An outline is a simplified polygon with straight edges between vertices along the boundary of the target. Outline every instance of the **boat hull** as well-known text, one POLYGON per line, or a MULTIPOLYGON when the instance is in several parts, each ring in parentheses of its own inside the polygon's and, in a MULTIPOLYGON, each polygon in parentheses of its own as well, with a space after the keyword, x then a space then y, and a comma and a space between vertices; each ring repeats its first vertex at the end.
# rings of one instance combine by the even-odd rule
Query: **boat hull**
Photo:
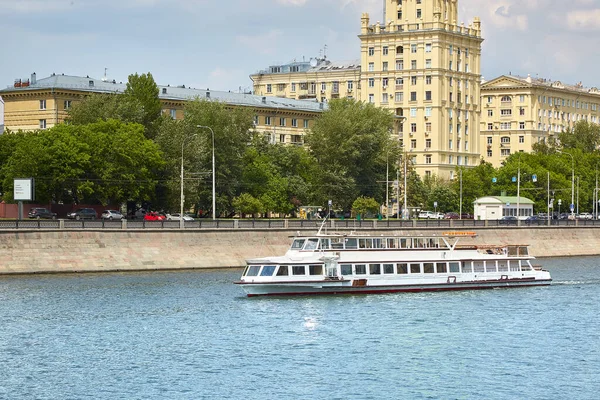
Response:
POLYGON ((405 292, 423 292, 469 290, 476 290, 541 286, 547 286, 551 284, 552 279, 537 279, 526 278, 522 279, 510 279, 471 281, 447 283, 392 285, 353 286, 350 281, 331 282, 325 281, 321 282, 267 283, 257 283, 235 282, 242 286, 248 297, 265 296, 287 296, 310 295, 331 295, 354 294, 375 294, 405 292))

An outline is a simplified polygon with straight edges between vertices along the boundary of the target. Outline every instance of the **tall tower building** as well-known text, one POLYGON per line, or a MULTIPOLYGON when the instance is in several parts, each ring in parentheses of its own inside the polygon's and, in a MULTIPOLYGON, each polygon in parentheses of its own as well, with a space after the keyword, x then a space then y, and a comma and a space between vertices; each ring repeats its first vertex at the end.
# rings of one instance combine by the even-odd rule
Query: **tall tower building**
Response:
POLYGON ((363 14, 361 20, 361 88, 360 92, 361 100, 394 110, 397 117, 397 133, 419 174, 425 176, 435 174, 445 179, 454 178, 456 166, 476 166, 481 159, 478 132, 480 115, 481 47, 481 23, 477 17, 468 27, 458 23, 458 0, 385 0, 385 21, 371 24, 369 14, 363 14))

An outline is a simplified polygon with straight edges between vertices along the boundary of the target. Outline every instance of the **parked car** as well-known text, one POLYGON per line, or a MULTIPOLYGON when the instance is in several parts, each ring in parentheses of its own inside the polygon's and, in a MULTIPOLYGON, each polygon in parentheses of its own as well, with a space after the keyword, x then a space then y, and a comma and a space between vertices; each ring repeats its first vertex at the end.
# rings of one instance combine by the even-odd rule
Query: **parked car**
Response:
POLYGON ((587 220, 591 220, 593 219, 593 215, 590 213, 581 213, 576 217, 579 219, 587 220))
MULTIPOLYGON (((173 214, 166 214, 166 220, 171 221, 178 221, 181 219, 179 213, 175 213, 173 214)), ((187 222, 194 221, 194 218, 184 214, 183 219, 183 220, 187 222)))
POLYGON ((47 219, 56 219, 57 215, 58 214, 54 213, 49 210, 45 208, 33 208, 29 211, 28 216, 29 218, 42 219, 42 218, 47 219))
POLYGON ((97 218, 97 214, 95 210, 91 208, 80 208, 66 215, 70 219, 80 220, 81 219, 89 219, 94 220, 97 218))
POLYGON ((435 213, 431 211, 420 211, 418 215, 418 218, 421 219, 434 219, 435 217, 435 213))
POLYGON ((444 218, 447 219, 459 219, 459 214, 455 212, 449 212, 445 214, 444 218))
POLYGON ((144 217, 143 217, 145 221, 162 221, 166 219, 166 217, 156 212, 150 211, 152 212, 149 212, 145 213, 144 217))
POLYGON ((121 212, 120 212, 116 210, 106 210, 102 212, 101 217, 102 219, 115 220, 120 220, 124 219, 124 217, 121 212))
POLYGON ((499 221, 500 224, 507 225, 516 225, 518 220, 516 216, 503 216, 499 221))
POLYGON ((445 215, 445 214, 441 212, 437 212, 435 213, 434 214, 433 219, 444 219, 445 215))
POLYGON ((462 213, 461 215, 461 219, 473 219, 473 215, 469 213, 462 213))

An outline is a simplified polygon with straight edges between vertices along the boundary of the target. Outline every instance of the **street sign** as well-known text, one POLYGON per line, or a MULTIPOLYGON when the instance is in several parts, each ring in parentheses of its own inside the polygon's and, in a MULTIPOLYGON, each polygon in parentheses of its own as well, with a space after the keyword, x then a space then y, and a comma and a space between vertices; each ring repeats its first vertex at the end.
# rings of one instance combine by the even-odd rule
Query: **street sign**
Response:
POLYGON ((497 178, 493 177, 492 179, 492 183, 496 183, 497 182, 497 178))
POLYGON ((517 178, 513 176, 512 178, 512 182, 516 182, 517 180, 517 178))
POLYGON ((438 204, 436 200, 434 203, 434 208, 437 208, 438 204))
POLYGON ((574 204, 570 204, 570 211, 573 212, 574 210, 574 204))
POLYGON ((537 182, 537 175, 533 174, 535 175, 532 175, 532 180, 533 182, 537 182))

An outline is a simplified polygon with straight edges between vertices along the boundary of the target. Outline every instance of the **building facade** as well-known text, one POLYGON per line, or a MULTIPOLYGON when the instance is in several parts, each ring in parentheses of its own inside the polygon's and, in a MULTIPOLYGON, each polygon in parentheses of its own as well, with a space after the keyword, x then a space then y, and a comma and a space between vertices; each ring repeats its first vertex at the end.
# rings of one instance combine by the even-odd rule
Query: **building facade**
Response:
POLYGON ((385 8, 384 23, 371 24, 369 14, 363 14, 361 20, 360 44, 361 58, 358 64, 338 64, 319 59, 305 65, 290 64, 274 66, 251 76, 256 94, 296 98, 313 98, 322 102, 341 97, 354 98, 393 110, 397 118, 395 134, 402 143, 420 176, 435 175, 448 179, 454 178, 456 166, 476 166, 481 159, 478 136, 480 105, 481 24, 478 18, 470 26, 458 25, 458 0, 384 0, 385 8))
MULTIPOLYGON (((107 94, 121 94, 126 88, 125 84, 107 80, 76 76, 55 75, 38 80, 35 73, 28 80, 16 80, 14 86, 0 91, 5 103, 5 128, 12 131, 46 129, 65 121, 70 107, 92 93, 107 94)), ((159 85, 159 98, 163 107, 163 112, 176 119, 183 119, 185 103, 196 98, 212 101, 222 102, 228 107, 247 107, 255 111, 254 123, 256 131, 267 133, 272 143, 303 144, 305 132, 312 127, 314 120, 326 108, 325 104, 313 101, 285 99, 247 94, 195 89, 191 88, 159 85)))
POLYGON ((498 168, 507 157, 516 152, 530 152, 534 144, 544 141, 562 131, 572 129, 577 122, 583 120, 596 124, 600 122, 600 91, 596 88, 585 88, 581 84, 567 85, 557 81, 528 77, 510 76, 499 77, 484 83, 481 88, 482 108, 480 130, 480 144, 483 159, 498 168))

